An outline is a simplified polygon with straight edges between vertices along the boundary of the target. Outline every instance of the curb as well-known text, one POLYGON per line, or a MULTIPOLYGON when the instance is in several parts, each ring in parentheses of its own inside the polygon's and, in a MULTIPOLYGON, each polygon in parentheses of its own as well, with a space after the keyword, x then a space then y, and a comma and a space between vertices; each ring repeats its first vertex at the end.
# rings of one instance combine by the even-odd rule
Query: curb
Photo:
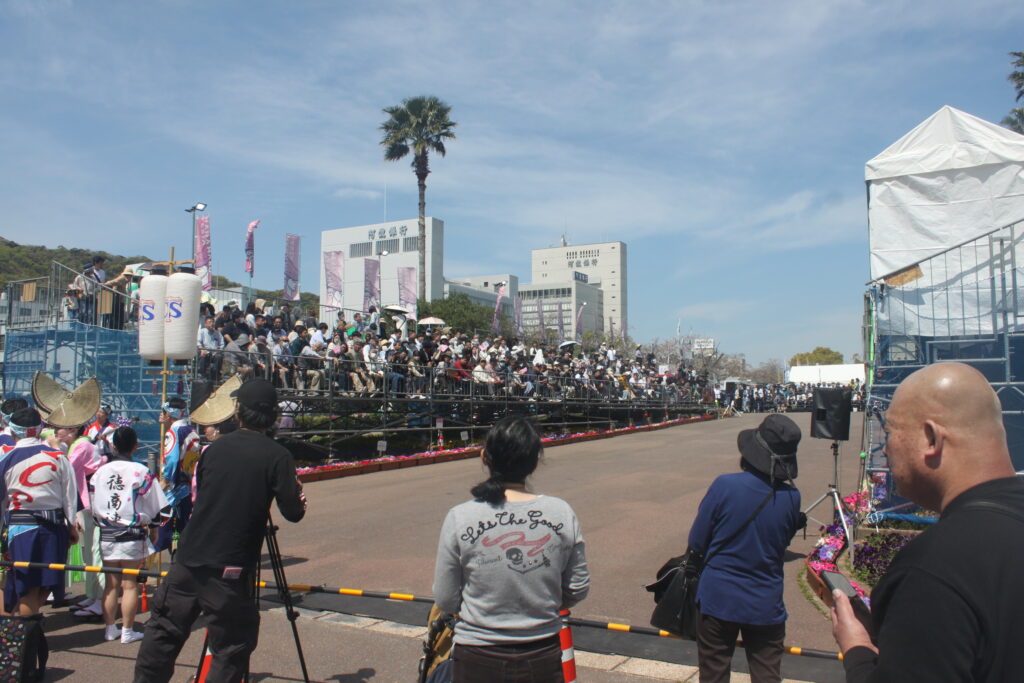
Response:
MULTIPOLYGON (((333 479, 375 472, 464 459, 479 458, 482 448, 475 446, 466 448, 428 452, 407 456, 391 456, 355 463, 341 463, 313 468, 301 468, 298 472, 299 480, 304 483, 333 479)), ((545 448, 613 437, 625 434, 658 430, 689 423, 715 420, 717 416, 710 414, 679 419, 648 425, 582 433, 544 439, 542 443, 545 448)))

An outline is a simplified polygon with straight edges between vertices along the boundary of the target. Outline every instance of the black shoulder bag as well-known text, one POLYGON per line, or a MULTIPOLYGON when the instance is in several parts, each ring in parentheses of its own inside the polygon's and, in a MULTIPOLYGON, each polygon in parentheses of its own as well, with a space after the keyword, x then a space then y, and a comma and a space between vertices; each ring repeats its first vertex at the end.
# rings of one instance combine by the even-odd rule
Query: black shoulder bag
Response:
MULTIPOLYGON (((654 594, 654 598, 657 603, 650 620, 651 625, 655 627, 686 639, 696 640, 697 618, 696 596, 698 584, 702 570, 715 553, 710 553, 706 558, 694 550, 688 548, 684 555, 671 558, 658 570, 656 582, 646 586, 646 590, 654 594)), ((751 524, 775 493, 774 488, 761 502, 748 519, 729 537, 719 547, 726 547, 734 540, 751 524)))

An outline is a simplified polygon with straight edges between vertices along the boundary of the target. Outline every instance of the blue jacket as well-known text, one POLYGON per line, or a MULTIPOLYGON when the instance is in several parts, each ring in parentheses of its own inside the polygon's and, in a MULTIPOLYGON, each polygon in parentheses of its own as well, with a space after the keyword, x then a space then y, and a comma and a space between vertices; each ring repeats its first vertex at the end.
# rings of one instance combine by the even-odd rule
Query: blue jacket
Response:
POLYGON ((744 531, 726 547, 721 546, 750 516, 771 490, 767 479, 748 472, 721 475, 712 483, 701 503, 689 535, 689 546, 706 556, 713 554, 702 573, 697 594, 697 602, 700 612, 722 620, 755 625, 782 624, 787 618, 783 597, 784 578, 783 565, 784 553, 797 529, 800 510, 800 495, 798 490, 787 484, 779 484, 773 497, 744 531))

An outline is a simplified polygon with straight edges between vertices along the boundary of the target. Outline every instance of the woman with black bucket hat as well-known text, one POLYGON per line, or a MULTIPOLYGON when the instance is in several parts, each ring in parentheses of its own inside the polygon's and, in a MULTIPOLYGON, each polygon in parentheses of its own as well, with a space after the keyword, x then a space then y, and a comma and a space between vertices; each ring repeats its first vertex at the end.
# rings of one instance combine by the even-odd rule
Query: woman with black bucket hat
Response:
POLYGON ((798 529, 804 526, 807 518, 800 512, 800 493, 791 482, 798 475, 796 454, 802 431, 785 415, 771 414, 755 429, 741 430, 737 438, 742 472, 718 476, 708 489, 689 534, 689 547, 706 558, 696 598, 699 613, 697 636, 701 683, 728 681, 737 637, 742 634, 752 680, 759 683, 781 680, 781 663, 787 615, 783 600, 783 554, 798 529))

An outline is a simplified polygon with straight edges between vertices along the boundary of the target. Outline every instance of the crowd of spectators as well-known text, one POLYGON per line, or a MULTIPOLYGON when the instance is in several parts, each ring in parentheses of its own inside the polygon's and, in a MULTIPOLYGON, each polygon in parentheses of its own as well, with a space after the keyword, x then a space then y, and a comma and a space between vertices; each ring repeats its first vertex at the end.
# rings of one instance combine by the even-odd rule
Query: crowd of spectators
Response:
POLYGON ((851 404, 859 409, 863 406, 864 388, 859 380, 854 380, 849 383, 826 382, 818 383, 778 383, 756 384, 728 383, 723 387, 714 387, 714 397, 717 405, 741 412, 792 412, 810 410, 813 402, 814 391, 819 388, 851 388, 851 404))
MULTIPOLYGON (((389 325, 372 306, 369 312, 338 313, 332 325, 294 310, 285 302, 277 311, 265 310, 260 299, 244 309, 228 304, 218 312, 205 303, 198 338, 199 374, 216 384, 233 375, 265 377, 278 387, 312 395, 423 397, 427 395, 465 395, 536 400, 592 399, 601 401, 678 400, 746 412, 784 412, 809 409, 816 386, 840 386, 834 383, 716 383, 686 363, 672 368, 638 344, 629 354, 603 343, 596 349, 583 349, 579 344, 546 345, 495 334, 482 334, 441 327, 418 328, 404 324, 389 325)), ((863 387, 857 381, 850 384, 855 406, 862 401, 863 387)))
POLYGON ((629 357, 606 344, 584 353, 576 343, 561 346, 533 344, 500 335, 485 335, 438 327, 416 329, 384 323, 375 309, 365 314, 339 312, 333 326, 294 312, 287 303, 271 314, 253 303, 244 310, 226 306, 217 314, 207 308, 198 335, 199 373, 215 383, 237 373, 270 379, 278 387, 313 394, 329 391, 337 395, 419 397, 429 394, 468 395, 544 400, 590 398, 603 400, 676 399, 703 401, 707 381, 685 366, 674 372, 660 372, 654 353, 644 353, 639 345, 629 357))

